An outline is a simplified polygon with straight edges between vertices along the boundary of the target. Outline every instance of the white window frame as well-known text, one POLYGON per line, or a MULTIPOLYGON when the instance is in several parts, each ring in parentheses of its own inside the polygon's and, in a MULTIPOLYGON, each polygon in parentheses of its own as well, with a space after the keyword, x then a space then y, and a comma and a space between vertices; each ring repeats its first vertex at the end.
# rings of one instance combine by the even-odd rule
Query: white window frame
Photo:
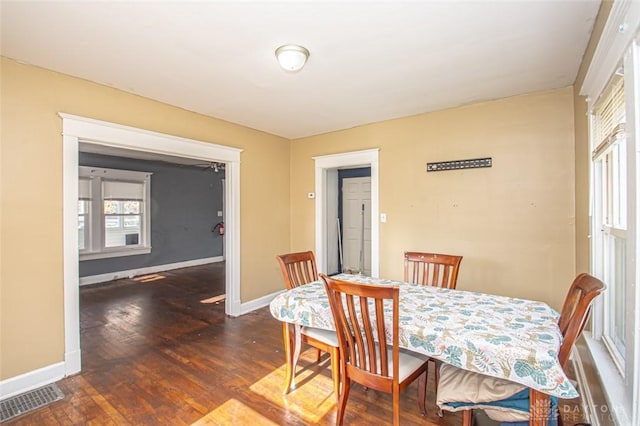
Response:
POLYGON ((91 199, 89 209, 89 228, 85 228, 85 249, 79 251, 79 259, 82 261, 145 254, 151 253, 151 177, 152 173, 135 171, 114 169, 86 166, 79 166, 79 177, 90 179, 91 193, 91 199), (143 206, 141 216, 142 222, 140 239, 139 244, 130 246, 106 247, 105 215, 103 209, 103 185, 104 181, 122 181, 139 183, 144 186, 143 192, 144 196, 142 202, 143 206))
MULTIPOLYGON (((608 82, 620 64, 624 64, 626 122, 625 126, 627 155, 627 246, 626 251, 625 350, 623 364, 618 367, 603 338, 608 314, 604 298, 596 299, 590 330, 585 330, 587 343, 603 384, 603 389, 607 399, 609 412, 616 423, 621 425, 640 424, 640 408, 637 402, 640 398, 640 295, 640 268, 636 267, 640 260, 639 251, 640 243, 637 230, 640 219, 639 193, 640 183, 636 171, 640 164, 640 145, 637 140, 640 129, 640 49, 637 38, 640 34, 640 1, 615 0, 587 73, 580 94, 587 97, 590 114, 608 82)), ((600 212, 595 208, 598 197, 602 197, 601 189, 597 187, 597 169, 592 161, 591 177, 592 259, 592 274, 604 278, 605 268, 601 247, 600 212)))
MULTIPOLYGON (((624 183, 626 179, 621 179, 620 185, 616 185, 616 180, 611 171, 622 173, 627 178, 627 166, 618 162, 618 155, 622 155, 628 163, 629 159, 625 154, 626 145, 630 142, 626 139, 621 139, 593 159, 594 192, 593 236, 593 265, 597 266, 598 276, 606 282, 608 287, 602 296, 602 312, 597 321, 600 329, 598 334, 620 374, 624 379, 626 367, 624 360, 626 353, 621 351, 612 336, 614 327, 611 321, 612 312, 611 308, 618 290, 614 283, 616 271, 615 249, 613 245, 616 239, 624 241, 627 252, 632 241, 629 234, 626 218, 629 208, 624 211, 614 210, 611 206, 620 204, 620 199, 627 200, 627 189, 624 183), (604 190, 601 183, 609 183, 607 191, 608 197, 603 196, 604 190), (607 207, 607 213, 603 213, 603 207, 607 207)), ((628 264, 630 256, 624 256, 625 273, 629 272, 628 264)), ((621 285, 626 286, 626 282, 621 285)))

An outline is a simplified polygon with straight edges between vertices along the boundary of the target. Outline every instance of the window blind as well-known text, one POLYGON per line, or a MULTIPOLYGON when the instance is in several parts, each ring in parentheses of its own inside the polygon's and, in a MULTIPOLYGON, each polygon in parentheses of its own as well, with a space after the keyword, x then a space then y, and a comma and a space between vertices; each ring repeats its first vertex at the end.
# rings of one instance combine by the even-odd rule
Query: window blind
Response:
POLYGON ((625 121, 624 80, 622 76, 615 75, 596 104, 594 109, 593 132, 593 140, 597 145, 593 152, 593 158, 595 159, 608 149, 615 141, 624 138, 625 121))
POLYGON ((86 201, 91 200, 91 180, 89 179, 83 178, 79 178, 78 196, 79 200, 81 200, 86 201))
POLYGON ((115 181, 103 180, 103 199, 108 200, 121 200, 140 201, 144 201, 144 183, 133 182, 115 181))

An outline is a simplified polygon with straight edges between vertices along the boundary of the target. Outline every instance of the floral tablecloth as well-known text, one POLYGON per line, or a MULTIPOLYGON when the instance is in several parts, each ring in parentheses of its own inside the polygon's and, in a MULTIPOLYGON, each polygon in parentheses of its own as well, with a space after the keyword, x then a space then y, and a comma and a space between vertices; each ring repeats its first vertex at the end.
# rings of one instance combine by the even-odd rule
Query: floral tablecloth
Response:
MULTIPOLYGON (((360 276, 341 274, 334 278, 380 285, 398 285, 400 289, 400 346, 413 351, 425 354, 460 368, 520 383, 544 393, 566 399, 575 398, 578 394, 560 366, 557 358, 562 336, 557 325, 558 313, 545 303, 533 301, 459 290, 451 290, 360 276)), ((277 296, 270 304, 270 312, 278 320, 299 325, 331 330, 335 329, 327 296, 322 281, 317 281, 285 292, 277 296)))

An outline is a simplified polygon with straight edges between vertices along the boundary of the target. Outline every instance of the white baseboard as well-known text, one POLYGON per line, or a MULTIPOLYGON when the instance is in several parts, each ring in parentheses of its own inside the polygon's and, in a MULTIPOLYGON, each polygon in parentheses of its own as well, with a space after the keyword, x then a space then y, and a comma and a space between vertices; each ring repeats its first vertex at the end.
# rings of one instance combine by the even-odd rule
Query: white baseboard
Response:
POLYGON ((601 382, 603 391, 607 406, 607 413, 616 425, 632 425, 632 411, 633 407, 625 404, 625 384, 623 379, 612 360, 604 344, 599 340, 592 339, 590 332, 585 331, 583 334, 590 354, 601 382))
POLYGON ((60 362, 24 374, 0 381, 0 401, 49 384, 57 381, 61 379, 65 376, 65 362, 60 362))
POLYGON ((129 270, 119 271, 102 274, 83 277, 79 277, 79 285, 81 286, 105 282, 125 278, 129 278, 141 275, 156 273, 176 269, 201 265, 211 263, 220 262, 224 261, 224 256, 218 256, 173 263, 129 270))
POLYGON ((81 372, 81 349, 65 353, 65 377, 81 372))
POLYGON ((266 306, 270 304, 273 299, 278 295, 284 291, 284 290, 273 293, 248 302, 240 304, 240 309, 238 313, 238 316, 246 314, 266 306))
POLYGON ((593 426, 599 426, 600 424, 597 416, 594 416, 592 410, 595 405, 593 397, 591 393, 581 357, 575 345, 572 350, 570 361, 571 362, 576 373, 576 379, 578 383, 578 391, 581 397, 581 403, 585 421, 593 426))

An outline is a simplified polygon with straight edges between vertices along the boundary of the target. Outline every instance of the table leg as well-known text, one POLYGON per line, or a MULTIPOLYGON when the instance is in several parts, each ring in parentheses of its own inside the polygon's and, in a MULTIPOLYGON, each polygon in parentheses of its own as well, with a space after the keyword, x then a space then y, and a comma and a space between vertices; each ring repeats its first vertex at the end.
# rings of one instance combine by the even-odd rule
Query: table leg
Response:
POLYGON ((549 418, 557 413, 551 413, 551 408, 549 396, 530 388, 530 420, 529 424, 532 426, 547 426, 549 418))
POLYGON ((294 330, 293 343, 293 370, 297 364, 301 351, 301 342, 302 340, 301 335, 301 331, 302 327, 297 324, 291 324, 294 330))
POLYGON ((295 373, 295 367, 299 358, 301 347, 301 326, 294 324, 283 322, 283 336, 286 362, 285 373, 285 385, 283 393, 287 394, 290 392, 295 373))
POLYGON ((285 354, 286 365, 285 376, 285 385, 283 393, 288 394, 290 390, 295 368, 293 362, 293 348, 292 346, 294 343, 292 339, 291 328, 291 324, 283 322, 283 335, 285 354))

